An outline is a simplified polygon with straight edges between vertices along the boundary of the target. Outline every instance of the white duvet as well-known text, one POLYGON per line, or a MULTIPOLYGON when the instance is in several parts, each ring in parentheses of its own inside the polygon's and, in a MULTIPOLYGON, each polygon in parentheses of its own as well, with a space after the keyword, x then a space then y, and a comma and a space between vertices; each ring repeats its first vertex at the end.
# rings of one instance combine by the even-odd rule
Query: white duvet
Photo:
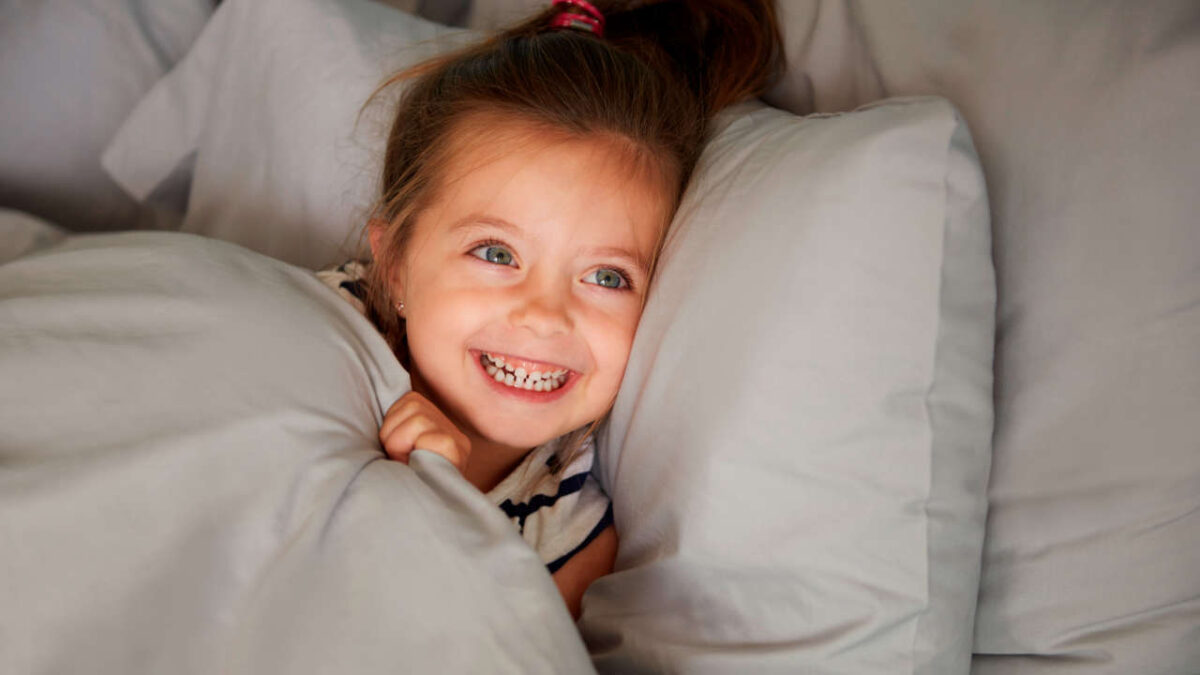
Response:
POLYGON ((418 451, 409 466, 384 460, 375 439, 382 410, 409 387, 407 376, 371 325, 308 273, 229 244, 182 234, 135 233, 73 237, 0 266, 0 673, 301 673, 466 672, 558 673, 592 671, 585 649, 546 570, 502 515, 438 456, 418 451))

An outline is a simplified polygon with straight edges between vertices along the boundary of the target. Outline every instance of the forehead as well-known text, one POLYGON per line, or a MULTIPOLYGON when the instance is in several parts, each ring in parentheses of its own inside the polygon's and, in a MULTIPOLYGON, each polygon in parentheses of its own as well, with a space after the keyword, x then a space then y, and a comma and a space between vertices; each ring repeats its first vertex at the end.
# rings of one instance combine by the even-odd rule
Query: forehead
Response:
POLYGON ((629 140, 612 134, 578 135, 506 116, 478 114, 459 122, 449 135, 432 200, 427 206, 433 222, 445 226, 473 213, 506 221, 540 236, 585 239, 601 245, 635 246, 642 257, 652 257, 673 211, 675 199, 673 182, 652 155, 629 140))

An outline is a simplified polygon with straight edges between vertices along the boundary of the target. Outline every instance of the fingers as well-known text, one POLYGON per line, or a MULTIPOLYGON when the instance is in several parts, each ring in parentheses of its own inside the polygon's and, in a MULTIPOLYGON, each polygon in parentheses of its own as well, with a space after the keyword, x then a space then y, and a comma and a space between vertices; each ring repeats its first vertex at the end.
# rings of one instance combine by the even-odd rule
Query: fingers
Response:
POLYGON ((391 434, 393 430, 403 422, 410 418, 422 408, 423 403, 428 403, 427 399, 415 392, 410 391, 399 398, 388 410, 385 414, 384 420, 380 430, 380 436, 381 440, 391 434))
POLYGON ((388 458, 406 463, 412 451, 416 449, 428 450, 440 455, 450 461, 460 472, 465 468, 468 452, 455 435, 427 424, 425 418, 418 416, 397 427, 382 443, 388 458))
POLYGON ((453 436, 447 433, 439 431, 423 433, 415 440, 412 449, 429 450, 447 459, 462 473, 467 460, 466 454, 453 436))
POLYGON ((410 415, 395 418, 389 426, 381 429, 380 440, 388 456, 392 459, 406 462, 408 455, 414 448, 419 437, 438 431, 430 417, 417 412, 410 415))
POLYGON ((391 459, 407 463, 411 451, 418 448, 432 451, 446 458, 461 471, 465 467, 470 447, 469 439, 463 434, 427 399, 414 392, 409 392, 394 403, 385 415, 384 422, 381 427, 379 437, 386 453, 391 459))

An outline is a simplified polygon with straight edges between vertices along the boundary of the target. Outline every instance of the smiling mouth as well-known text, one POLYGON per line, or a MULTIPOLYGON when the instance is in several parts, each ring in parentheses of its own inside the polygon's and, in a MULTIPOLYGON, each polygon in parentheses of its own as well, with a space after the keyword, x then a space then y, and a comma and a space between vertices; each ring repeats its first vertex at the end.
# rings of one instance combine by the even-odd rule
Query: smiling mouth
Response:
POLYGON ((497 382, 510 388, 536 392, 550 392, 558 389, 567 383, 571 370, 563 368, 556 368, 547 364, 534 366, 532 362, 509 358, 500 355, 481 352, 479 361, 485 372, 497 382), (518 361, 522 365, 517 365, 514 361, 518 361))

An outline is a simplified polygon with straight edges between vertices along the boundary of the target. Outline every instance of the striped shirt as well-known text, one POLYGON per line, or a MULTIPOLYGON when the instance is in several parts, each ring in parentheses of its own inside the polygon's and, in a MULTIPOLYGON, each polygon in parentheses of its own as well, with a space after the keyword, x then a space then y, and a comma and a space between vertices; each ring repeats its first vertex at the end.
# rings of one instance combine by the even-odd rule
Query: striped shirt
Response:
POLYGON ((520 464, 494 488, 486 494, 511 520, 527 543, 535 549, 552 574, 610 525, 613 517, 611 503, 592 473, 594 447, 589 437, 578 456, 558 473, 553 473, 550 468, 560 439, 556 439, 531 450, 520 464))
MULTIPOLYGON (((538 554, 551 573, 556 571, 612 523, 613 517, 611 502, 592 473, 595 451, 592 439, 588 437, 583 447, 571 463, 557 472, 552 471, 555 456, 563 439, 558 438, 532 449, 517 467, 485 495, 506 514, 522 537, 538 554)), ((365 264, 352 261, 336 267, 317 272, 317 277, 365 315, 365 264)))

